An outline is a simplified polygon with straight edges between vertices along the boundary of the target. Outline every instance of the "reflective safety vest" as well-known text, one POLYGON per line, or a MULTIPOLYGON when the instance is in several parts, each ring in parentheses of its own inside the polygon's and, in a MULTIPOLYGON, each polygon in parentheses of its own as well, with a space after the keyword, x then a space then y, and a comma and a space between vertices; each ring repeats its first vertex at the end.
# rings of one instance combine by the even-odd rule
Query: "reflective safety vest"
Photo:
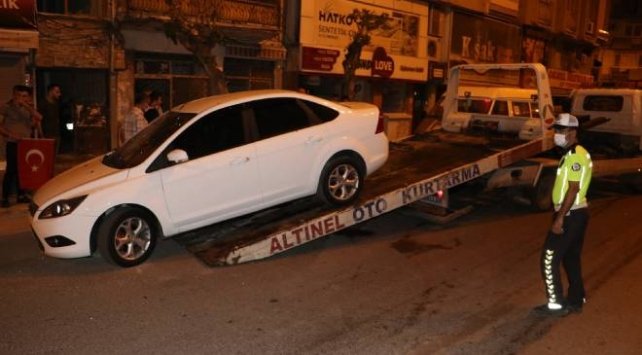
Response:
POLYGON ((576 145, 570 148, 566 154, 561 159, 557 170, 557 174, 552 193, 552 198, 556 211, 560 207, 568 190, 570 181, 579 182, 579 189, 571 209, 577 209, 587 206, 586 194, 591 180, 593 164, 589 153, 581 145, 576 145))

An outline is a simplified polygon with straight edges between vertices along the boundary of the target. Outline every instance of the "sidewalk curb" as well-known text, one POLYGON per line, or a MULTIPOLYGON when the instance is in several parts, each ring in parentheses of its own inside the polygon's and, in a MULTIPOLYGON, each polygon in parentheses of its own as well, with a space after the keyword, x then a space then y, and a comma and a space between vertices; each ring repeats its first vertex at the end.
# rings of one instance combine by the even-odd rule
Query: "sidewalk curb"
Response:
POLYGON ((29 218, 28 204, 15 204, 7 208, 0 208, 0 223, 7 221, 15 220, 24 219, 27 223, 29 218))

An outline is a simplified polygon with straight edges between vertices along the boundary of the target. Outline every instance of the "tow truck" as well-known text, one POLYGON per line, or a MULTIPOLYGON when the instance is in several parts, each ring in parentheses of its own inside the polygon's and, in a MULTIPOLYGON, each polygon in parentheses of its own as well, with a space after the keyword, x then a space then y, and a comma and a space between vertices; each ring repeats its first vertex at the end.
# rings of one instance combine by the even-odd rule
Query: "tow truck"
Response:
POLYGON ((389 159, 385 166, 366 180, 363 193, 355 204, 339 209, 333 209, 309 198, 296 201, 270 209, 179 235, 174 238, 208 265, 232 265, 270 257, 332 234, 421 200, 437 199, 451 189, 533 157, 553 147, 552 132, 548 129, 554 122, 553 105, 548 76, 544 66, 536 63, 514 64, 475 64, 455 66, 449 71, 449 82, 444 105, 444 115, 457 110, 458 87, 463 77, 493 77, 499 71, 508 72, 520 82, 526 77, 537 92, 533 100, 539 114, 536 118, 527 120, 514 135, 503 132, 472 132, 463 128, 457 131, 437 130, 413 136, 400 142, 391 143, 389 159))

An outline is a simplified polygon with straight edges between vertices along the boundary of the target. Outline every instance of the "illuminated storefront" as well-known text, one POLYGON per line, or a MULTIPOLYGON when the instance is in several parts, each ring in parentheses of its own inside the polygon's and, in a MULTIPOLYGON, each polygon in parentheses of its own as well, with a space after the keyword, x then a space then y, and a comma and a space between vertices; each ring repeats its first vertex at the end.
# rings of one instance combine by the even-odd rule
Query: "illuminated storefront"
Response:
POLYGON ((359 66, 356 71, 356 82, 354 96, 356 100, 372 102, 379 106, 388 119, 386 130, 391 140, 399 139, 411 134, 413 105, 413 99, 418 90, 417 85, 425 85, 428 71, 427 43, 428 29, 428 5, 401 1, 379 1, 376 6, 348 0, 325 0, 321 1, 300 1, 299 18, 298 46, 289 51, 288 71, 295 73, 295 81, 300 89, 304 89, 312 94, 336 100, 342 99, 344 71, 342 63, 348 46, 352 40, 352 33, 357 28, 352 16, 353 10, 365 9, 375 14, 387 14, 387 23, 370 32, 371 42, 362 51, 359 66))

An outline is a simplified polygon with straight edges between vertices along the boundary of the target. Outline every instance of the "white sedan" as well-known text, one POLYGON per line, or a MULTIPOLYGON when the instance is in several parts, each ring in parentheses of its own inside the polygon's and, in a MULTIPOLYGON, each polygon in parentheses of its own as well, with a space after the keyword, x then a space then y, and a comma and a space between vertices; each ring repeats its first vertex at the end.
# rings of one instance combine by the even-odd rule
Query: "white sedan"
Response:
POLYGON ((155 121, 118 149, 77 166, 55 177, 37 191, 30 207, 32 228, 45 254, 55 257, 68 258, 89 256, 97 249, 104 258, 124 267, 140 264, 150 256, 158 239, 250 213, 302 197, 315 195, 334 206, 354 203, 363 188, 363 178, 381 167, 388 158, 388 143, 377 106, 365 103, 335 103, 316 97, 295 92, 279 90, 260 90, 219 95, 196 100, 176 107, 155 121))

